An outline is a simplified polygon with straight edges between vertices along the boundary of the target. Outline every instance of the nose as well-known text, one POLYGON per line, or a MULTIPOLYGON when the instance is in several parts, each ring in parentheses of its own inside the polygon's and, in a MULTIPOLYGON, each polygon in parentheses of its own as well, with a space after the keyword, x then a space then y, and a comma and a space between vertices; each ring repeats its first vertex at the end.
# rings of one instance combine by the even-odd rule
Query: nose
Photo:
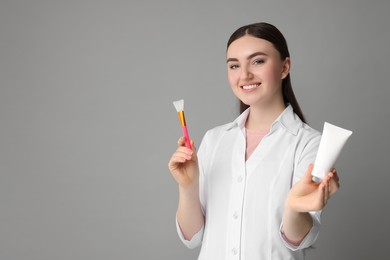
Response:
POLYGON ((250 79, 254 78, 253 77, 253 74, 249 68, 245 66, 242 66, 241 71, 241 79, 245 80, 250 79))

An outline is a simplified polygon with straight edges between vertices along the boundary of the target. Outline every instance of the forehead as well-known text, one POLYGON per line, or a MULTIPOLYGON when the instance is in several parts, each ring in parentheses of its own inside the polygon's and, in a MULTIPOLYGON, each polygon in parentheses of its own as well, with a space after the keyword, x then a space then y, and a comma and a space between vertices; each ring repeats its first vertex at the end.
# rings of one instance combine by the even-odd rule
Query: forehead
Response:
POLYGON ((262 52, 270 56, 277 55, 278 55, 278 51, 275 48, 272 43, 266 40, 249 35, 246 35, 232 42, 227 50, 227 57, 230 58, 234 57, 235 58, 245 57, 250 55, 253 53, 258 52, 262 52))

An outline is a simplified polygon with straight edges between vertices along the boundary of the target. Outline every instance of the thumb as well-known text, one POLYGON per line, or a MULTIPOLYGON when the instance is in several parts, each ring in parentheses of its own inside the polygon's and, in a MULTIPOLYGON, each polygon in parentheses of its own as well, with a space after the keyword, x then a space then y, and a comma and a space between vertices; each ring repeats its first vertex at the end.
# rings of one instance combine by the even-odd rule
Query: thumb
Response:
POLYGON ((190 143, 192 148, 193 154, 192 156, 193 160, 197 162, 198 160, 197 154, 197 150, 195 144, 193 140, 192 139, 190 143))
POLYGON ((195 152, 196 152, 196 148, 195 144, 193 140, 190 141, 190 142, 192 150, 195 152))
POLYGON ((315 164, 311 163, 308 168, 305 174, 302 179, 305 183, 311 183, 312 181, 312 171, 314 167, 314 165, 315 164))
POLYGON ((185 137, 183 136, 179 138, 178 143, 177 141, 179 148, 181 146, 185 146, 185 137))

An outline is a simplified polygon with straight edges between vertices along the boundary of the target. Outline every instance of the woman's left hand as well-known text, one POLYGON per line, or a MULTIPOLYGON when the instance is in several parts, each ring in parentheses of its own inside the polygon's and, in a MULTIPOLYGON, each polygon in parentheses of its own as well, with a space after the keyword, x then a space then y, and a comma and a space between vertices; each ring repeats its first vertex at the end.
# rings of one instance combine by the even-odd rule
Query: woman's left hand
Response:
POLYGON ((286 205, 288 208, 297 212, 304 212, 315 211, 323 209, 327 203, 329 199, 340 187, 339 178, 335 169, 333 169, 323 178, 322 182, 318 183, 312 180, 312 176, 313 164, 310 164, 306 173, 299 182, 296 183, 289 192, 286 202, 286 205))

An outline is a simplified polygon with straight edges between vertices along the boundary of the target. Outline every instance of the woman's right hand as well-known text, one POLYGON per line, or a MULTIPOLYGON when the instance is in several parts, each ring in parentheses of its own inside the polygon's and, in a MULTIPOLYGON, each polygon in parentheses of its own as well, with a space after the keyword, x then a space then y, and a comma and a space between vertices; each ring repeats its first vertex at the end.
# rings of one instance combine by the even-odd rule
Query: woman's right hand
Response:
POLYGON ((198 167, 198 161, 194 144, 193 140, 191 143, 192 149, 187 148, 185 145, 185 138, 183 135, 178 141, 178 148, 173 154, 168 164, 168 167, 173 176, 181 188, 188 188, 198 183, 199 170, 198 167))

